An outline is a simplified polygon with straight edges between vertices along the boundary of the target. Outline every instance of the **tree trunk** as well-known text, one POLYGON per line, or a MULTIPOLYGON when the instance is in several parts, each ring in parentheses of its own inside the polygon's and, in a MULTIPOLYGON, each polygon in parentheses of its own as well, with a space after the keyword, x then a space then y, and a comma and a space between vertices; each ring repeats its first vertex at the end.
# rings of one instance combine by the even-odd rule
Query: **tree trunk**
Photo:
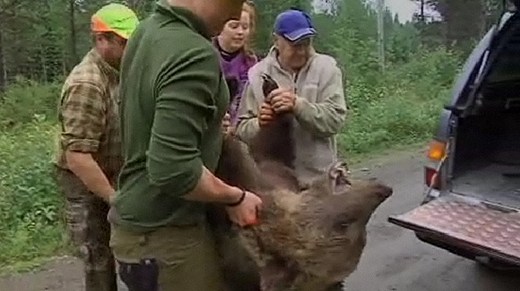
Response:
POLYGON ((3 41, 3 33, 1 29, 0 30, 0 93, 4 92, 6 87, 7 80, 7 76, 5 64, 4 50, 3 41))
POLYGON ((70 43, 69 51, 70 49, 70 59, 68 67, 68 71, 69 70, 78 62, 77 43, 76 31, 75 20, 75 0, 69 0, 69 15, 70 43))

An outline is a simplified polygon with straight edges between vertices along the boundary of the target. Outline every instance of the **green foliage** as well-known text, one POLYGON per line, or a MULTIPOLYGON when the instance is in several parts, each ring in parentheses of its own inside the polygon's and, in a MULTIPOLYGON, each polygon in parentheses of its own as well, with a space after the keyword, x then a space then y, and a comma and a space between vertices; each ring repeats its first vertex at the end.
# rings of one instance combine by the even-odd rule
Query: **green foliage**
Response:
POLYGON ((453 77, 460 64, 460 58, 444 50, 440 49, 427 53, 417 53, 407 64, 389 68, 376 86, 369 82, 357 79, 350 83, 347 90, 350 109, 349 118, 339 139, 344 153, 349 155, 369 152, 402 144, 407 144, 424 140, 431 137, 437 122, 438 115, 442 106, 447 100, 453 77))
POLYGON ((0 116, 2 117, 0 121, 0 130, 15 127, 33 120, 55 120, 56 115, 57 101, 59 99, 60 87, 61 85, 57 83, 45 84, 38 83, 27 79, 19 78, 17 82, 10 86, 5 94, 0 95, 0 116))
POLYGON ((406 144, 427 139, 432 135, 440 109, 447 100, 449 90, 456 72, 461 64, 461 56, 438 45, 435 50, 422 46, 419 32, 412 23, 402 24, 397 22, 389 15, 385 15, 384 21, 385 29, 385 71, 381 72, 377 49, 376 13, 363 1, 355 0, 344 0, 340 2, 337 16, 315 15, 315 21, 319 32, 331 32, 318 37, 317 46, 319 50, 332 54, 342 66, 347 86, 347 100, 350 107, 349 116, 344 129, 339 138, 340 147, 345 155, 350 156, 401 144, 406 144))
POLYGON ((53 149, 53 134, 56 129, 54 125, 35 121, 30 121, 15 130, 0 132, 0 222, 0 236, 2 240, 0 247, 0 267, 20 261, 28 261, 40 256, 50 255, 65 244, 62 237, 61 216, 62 203, 53 179, 52 153, 53 149))

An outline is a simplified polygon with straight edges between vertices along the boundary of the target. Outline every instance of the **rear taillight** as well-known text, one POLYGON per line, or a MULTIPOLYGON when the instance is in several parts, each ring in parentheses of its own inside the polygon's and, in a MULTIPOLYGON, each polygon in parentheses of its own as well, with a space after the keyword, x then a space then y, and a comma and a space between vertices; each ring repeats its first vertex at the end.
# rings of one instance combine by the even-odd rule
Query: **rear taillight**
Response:
POLYGON ((431 164, 425 167, 425 182, 426 186, 435 189, 440 190, 440 167, 444 161, 447 153, 446 143, 438 140, 433 140, 429 145, 427 156, 431 164))
POLYGON ((428 157, 431 161, 440 162, 444 157, 446 153, 446 143, 437 140, 433 140, 429 145, 428 153, 428 157))

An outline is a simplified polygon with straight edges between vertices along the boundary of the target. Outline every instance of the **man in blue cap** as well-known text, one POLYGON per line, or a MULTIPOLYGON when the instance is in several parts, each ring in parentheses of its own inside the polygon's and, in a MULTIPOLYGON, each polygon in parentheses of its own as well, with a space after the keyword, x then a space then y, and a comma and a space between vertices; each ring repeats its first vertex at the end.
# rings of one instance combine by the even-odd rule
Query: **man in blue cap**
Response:
POLYGON ((336 160, 337 153, 336 136, 342 127, 346 117, 346 105, 341 71, 333 57, 316 52, 312 44, 316 31, 308 14, 302 11, 294 9, 289 9, 279 14, 276 19, 274 27, 274 44, 265 58, 250 69, 248 82, 239 110, 239 123, 237 127, 237 135, 248 144, 261 127, 268 126, 278 113, 291 112, 295 115, 294 130, 294 138, 296 149, 295 169, 301 183, 306 184, 316 177, 326 172, 327 168, 336 160), (265 103, 262 91, 262 81, 261 74, 269 74, 281 87, 270 94, 272 98, 271 103, 265 103))
POLYGON ((289 70, 297 71, 303 67, 312 53, 311 45, 312 39, 316 33, 315 29, 308 14, 299 10, 292 9, 282 13, 277 16, 274 27, 275 35, 275 46, 278 50, 279 57, 289 70))

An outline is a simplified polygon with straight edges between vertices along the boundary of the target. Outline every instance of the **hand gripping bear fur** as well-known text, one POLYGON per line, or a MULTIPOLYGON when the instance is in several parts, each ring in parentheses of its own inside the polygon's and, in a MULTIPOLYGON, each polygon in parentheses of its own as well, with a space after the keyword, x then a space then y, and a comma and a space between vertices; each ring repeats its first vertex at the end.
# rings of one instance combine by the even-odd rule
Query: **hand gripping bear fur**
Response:
MULTIPOLYGON (((371 216, 381 203, 391 196, 393 189, 374 180, 353 180, 349 178, 349 171, 346 163, 339 161, 330 165, 328 171, 304 187, 298 184, 292 165, 294 158, 292 131, 293 116, 289 113, 277 117, 273 124, 261 129, 249 148, 232 136, 225 136, 223 149, 216 175, 227 183, 250 190, 259 195, 264 203, 263 210, 259 213, 260 225, 240 229, 233 227, 220 207, 213 207, 209 216, 222 260, 225 275, 231 290, 253 291, 258 290, 270 291, 279 290, 322 291, 343 280, 355 270, 366 242, 366 226, 371 216), (232 239, 236 235, 239 239, 239 243, 232 239), (289 153, 281 156, 279 151, 289 153)), ((264 76, 264 82, 271 82, 269 76, 264 76)), ((268 95, 267 89, 263 94, 268 95)))

